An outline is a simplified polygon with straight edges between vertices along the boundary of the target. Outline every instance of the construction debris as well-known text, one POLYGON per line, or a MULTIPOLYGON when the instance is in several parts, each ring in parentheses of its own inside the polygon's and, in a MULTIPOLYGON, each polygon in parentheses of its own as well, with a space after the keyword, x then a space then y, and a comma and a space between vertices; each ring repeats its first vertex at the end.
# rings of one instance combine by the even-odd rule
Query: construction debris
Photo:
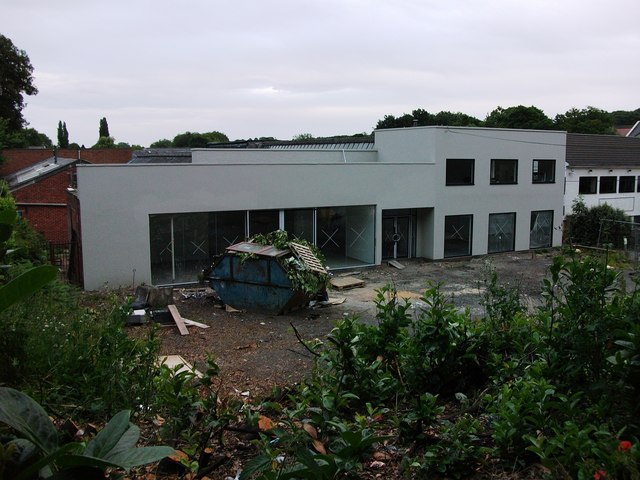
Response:
POLYGON ((342 290, 359 287, 363 287, 365 283, 364 280, 355 277, 349 276, 344 277, 331 278, 330 283, 332 287, 338 290, 342 290))

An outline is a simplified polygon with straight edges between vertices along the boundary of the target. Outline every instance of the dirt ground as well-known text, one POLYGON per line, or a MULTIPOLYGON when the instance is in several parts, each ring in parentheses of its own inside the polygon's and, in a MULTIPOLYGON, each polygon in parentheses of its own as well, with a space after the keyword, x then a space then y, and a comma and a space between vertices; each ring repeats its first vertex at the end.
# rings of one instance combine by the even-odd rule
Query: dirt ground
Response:
MULTIPOLYGON (((375 290, 392 283, 398 291, 415 305, 430 281, 442 283, 441 291, 452 298, 453 303, 460 308, 470 308, 472 316, 480 316, 484 312, 480 304, 488 264, 497 270, 499 282, 519 286, 526 302, 531 309, 540 301, 541 284, 552 261, 553 253, 512 253, 463 260, 435 262, 415 259, 401 261, 405 268, 400 270, 385 263, 381 266, 348 272, 336 272, 335 277, 349 275, 364 281, 364 287, 329 291, 330 299, 344 299, 343 303, 320 308, 306 308, 284 315, 269 315, 258 312, 227 311, 216 302, 213 292, 208 289, 174 289, 174 300, 182 317, 209 325, 208 330, 190 326, 188 336, 181 336, 177 328, 169 326, 160 329, 162 355, 180 355, 198 368, 204 369, 207 356, 213 357, 220 367, 222 381, 227 394, 254 398, 268 395, 274 386, 290 385, 304 379, 312 367, 312 359, 297 339, 292 324, 304 340, 318 338, 322 341, 334 326, 336 321, 344 316, 355 314, 365 322, 375 323, 375 290)), ((143 329, 148 327, 131 327, 137 329, 143 329)))

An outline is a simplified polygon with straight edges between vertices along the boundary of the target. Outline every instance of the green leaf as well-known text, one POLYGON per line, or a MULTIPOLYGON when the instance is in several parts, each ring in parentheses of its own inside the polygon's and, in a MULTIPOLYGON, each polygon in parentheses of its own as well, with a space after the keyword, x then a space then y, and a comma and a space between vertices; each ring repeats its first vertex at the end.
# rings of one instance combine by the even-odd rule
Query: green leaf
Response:
POLYGON ((13 304, 25 299, 56 278, 58 271, 57 267, 49 265, 43 265, 32 268, 20 275, 6 284, 0 287, 0 313, 13 304))
POLYGON ((34 444, 46 455, 53 453, 58 448, 58 436, 55 427, 42 407, 29 396, 21 392, 11 388, 5 387, 0 387, 0 422, 7 424, 14 429, 27 440, 34 444))
POLYGON ((271 457, 265 455, 261 455, 251 459, 246 465, 242 471, 239 478, 241 480, 245 480, 250 478, 254 474, 258 473, 263 472, 271 468, 272 461, 271 457))
POLYGON ((148 446, 150 447, 132 448, 125 451, 115 452, 107 457, 105 460, 126 470, 128 470, 134 467, 158 461, 165 457, 176 454, 173 448, 166 446, 148 446))
MULTIPOLYGON (((127 431, 131 425, 129 422, 130 415, 130 411, 125 410, 116 414, 107 424, 88 444, 83 454, 87 456, 106 459, 112 451, 124 437, 126 444, 130 446, 130 437, 126 436, 127 431)), ((136 436, 133 445, 137 442, 138 437, 136 436)))
POLYGON ((15 209, 9 209, 5 210, 0 210, 0 242, 3 243, 10 239, 16 220, 17 217, 15 209))

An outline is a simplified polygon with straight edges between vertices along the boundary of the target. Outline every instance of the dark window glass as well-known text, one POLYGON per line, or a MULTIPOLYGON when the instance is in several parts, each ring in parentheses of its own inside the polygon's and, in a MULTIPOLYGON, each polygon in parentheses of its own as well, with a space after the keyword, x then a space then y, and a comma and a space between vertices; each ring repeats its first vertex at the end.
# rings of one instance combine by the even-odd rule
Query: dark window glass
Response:
POLYGON ((291 237, 306 240, 310 242, 314 241, 313 231, 314 219, 314 213, 313 209, 298 209, 294 210, 285 210, 285 229, 291 237))
POLYGON ((599 193, 603 194, 610 193, 616 193, 617 177, 614 176, 610 177, 600 177, 600 186, 599 193))
POLYGON ((249 211, 249 237, 258 234, 267 234, 279 229, 279 210, 258 210, 258 211, 249 211))
POLYGON ((444 256, 449 257, 466 256, 471 255, 472 227, 473 215, 459 215, 457 216, 445 216, 444 249, 444 256))
POLYGON ((634 176, 621 176, 619 180, 619 192, 624 193, 633 192, 635 191, 636 177, 634 176))
POLYGON ((597 191, 597 177, 579 177, 579 194, 595 194, 597 191))
POLYGON ((499 214, 489 214, 488 253, 494 253, 512 251, 514 250, 515 240, 515 225, 516 213, 501 213, 499 214))
POLYGON ((532 167, 532 183, 555 183, 555 170, 556 160, 533 160, 532 167))
POLYGON ((518 161, 513 159, 491 159, 491 167, 490 184, 517 184, 517 179, 518 161))
POLYGON ((446 164, 446 185, 450 186, 457 185, 474 185, 474 159, 447 159, 446 164))

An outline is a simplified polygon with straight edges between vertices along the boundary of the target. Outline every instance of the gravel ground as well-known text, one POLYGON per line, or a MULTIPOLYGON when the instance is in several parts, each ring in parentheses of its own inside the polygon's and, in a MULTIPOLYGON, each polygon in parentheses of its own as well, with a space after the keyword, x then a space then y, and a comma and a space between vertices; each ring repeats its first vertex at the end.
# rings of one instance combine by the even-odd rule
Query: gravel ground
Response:
MULTIPOLYGON (((296 337, 293 326, 304 340, 323 339, 342 316, 355 314, 366 323, 375 323, 375 290, 392 283, 400 293, 415 305, 430 282, 441 283, 441 291, 452 298, 453 303, 460 308, 469 308, 473 316, 480 316, 483 312, 480 302, 488 263, 495 268, 500 282, 519 286, 526 302, 532 309, 540 300, 541 283, 552 260, 552 253, 511 253, 456 261, 434 262, 417 259, 401 261, 405 268, 401 270, 386 264, 376 267, 346 273, 364 281, 364 287, 330 291, 330 298, 345 298, 344 303, 321 308, 307 308, 283 315, 271 315, 258 312, 227 311, 217 303, 213 292, 208 289, 174 289, 174 300, 182 317, 210 325, 208 329, 189 327, 190 334, 182 337, 174 326, 160 328, 163 355, 180 355, 198 368, 204 369, 207 357, 212 356, 220 366, 223 390, 230 395, 257 397, 269 394, 274 386, 290 385, 303 380, 312 367, 312 359, 296 337)), ((131 327, 139 332, 148 327, 131 327)), ((345 273, 336 273, 336 278, 345 273)))

